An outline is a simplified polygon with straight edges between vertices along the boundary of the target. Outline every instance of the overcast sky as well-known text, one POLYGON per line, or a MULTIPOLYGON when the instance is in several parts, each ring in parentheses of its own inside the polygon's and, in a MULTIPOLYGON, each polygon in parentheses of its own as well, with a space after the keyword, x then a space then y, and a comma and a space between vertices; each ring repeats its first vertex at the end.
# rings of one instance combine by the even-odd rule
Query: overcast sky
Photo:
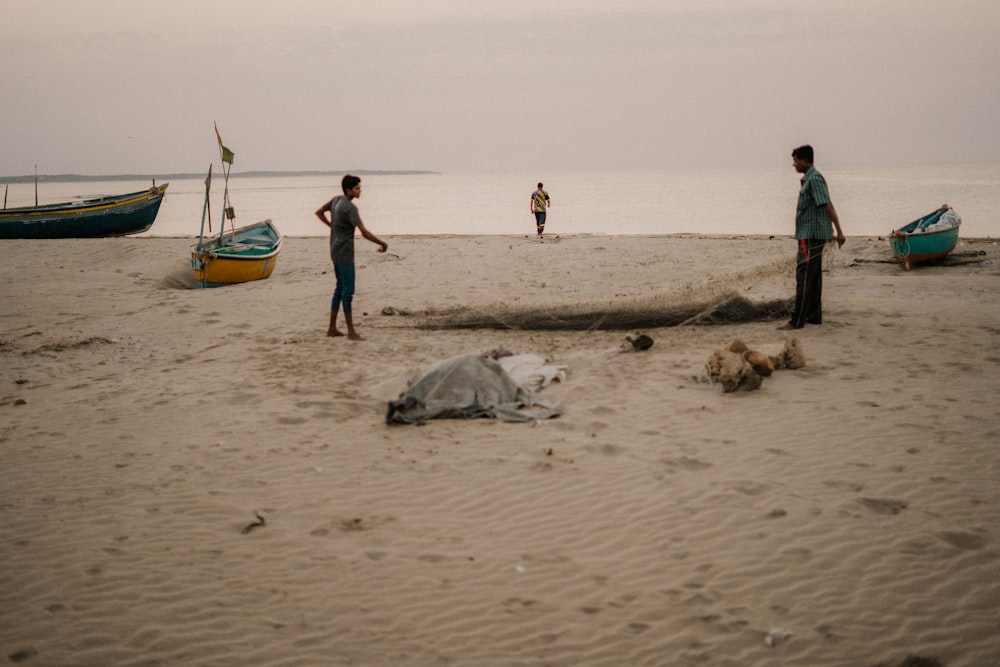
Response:
POLYGON ((65 173, 93 174, 199 172, 218 159, 213 120, 236 155, 234 170, 391 169, 492 172, 786 165, 791 148, 807 141, 817 148, 817 164, 866 165, 1000 160, 1000 3, 995 0, 401 0, 0 0, 0 176, 65 173))

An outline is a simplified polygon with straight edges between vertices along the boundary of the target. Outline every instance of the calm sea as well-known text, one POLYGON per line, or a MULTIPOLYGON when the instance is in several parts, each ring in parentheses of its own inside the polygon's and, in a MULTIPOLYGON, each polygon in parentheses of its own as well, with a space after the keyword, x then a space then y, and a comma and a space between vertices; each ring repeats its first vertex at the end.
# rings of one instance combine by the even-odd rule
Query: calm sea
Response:
MULTIPOLYGON (((540 179, 553 199, 545 232, 556 234, 651 235, 689 233, 716 235, 791 235, 799 177, 790 166, 780 168, 514 174, 365 175, 359 205, 364 223, 377 234, 534 234, 534 219, 529 210, 529 196, 540 179)), ((1000 237, 1000 163, 898 167, 890 169, 862 168, 822 168, 847 235, 881 236, 948 202, 963 217, 962 237, 1000 237)), ((312 213, 340 190, 338 177, 230 177, 230 192, 239 226, 270 217, 287 236, 324 236, 329 232, 312 213)), ((143 236, 198 236, 201 224, 205 188, 202 179, 172 181, 153 228, 143 236)), ((39 203, 55 203, 93 194, 117 194, 148 188, 148 181, 109 182, 39 183, 39 203)), ((8 207, 34 204, 33 184, 13 184, 7 189, 8 207)), ((211 197, 213 228, 217 232, 223 183, 216 173, 211 197)))

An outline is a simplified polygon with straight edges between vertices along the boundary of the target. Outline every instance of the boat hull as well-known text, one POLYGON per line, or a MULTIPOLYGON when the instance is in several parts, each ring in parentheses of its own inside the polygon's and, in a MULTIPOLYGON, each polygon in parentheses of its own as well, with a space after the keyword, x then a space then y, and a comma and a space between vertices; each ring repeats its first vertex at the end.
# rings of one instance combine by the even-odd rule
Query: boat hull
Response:
POLYGON ((145 191, 68 203, 0 210, 0 239, 44 239, 113 237, 140 233, 149 230, 155 220, 169 183, 145 191))
POLYGON ((262 222, 232 231, 201 245, 192 252, 191 266, 198 285, 202 287, 218 287, 266 279, 273 273, 282 244, 283 238, 269 219, 262 222))
POLYGON ((930 262, 944 258, 956 247, 960 227, 955 227, 935 232, 910 233, 903 231, 894 232, 889 239, 895 259, 907 269, 916 264, 930 262))

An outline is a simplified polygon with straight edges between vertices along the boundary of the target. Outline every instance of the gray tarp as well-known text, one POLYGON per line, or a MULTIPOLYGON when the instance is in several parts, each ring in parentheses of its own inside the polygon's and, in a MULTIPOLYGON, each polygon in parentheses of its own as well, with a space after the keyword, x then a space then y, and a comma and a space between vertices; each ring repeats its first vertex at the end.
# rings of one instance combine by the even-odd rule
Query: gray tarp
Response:
POLYGON ((537 394, 517 384, 495 359, 470 354, 450 358, 421 373, 412 379, 398 400, 389 402, 386 420, 388 424, 419 424, 435 418, 460 418, 465 419, 481 417, 497 418, 506 421, 532 421, 554 417, 560 414, 560 407, 549 402, 537 394))

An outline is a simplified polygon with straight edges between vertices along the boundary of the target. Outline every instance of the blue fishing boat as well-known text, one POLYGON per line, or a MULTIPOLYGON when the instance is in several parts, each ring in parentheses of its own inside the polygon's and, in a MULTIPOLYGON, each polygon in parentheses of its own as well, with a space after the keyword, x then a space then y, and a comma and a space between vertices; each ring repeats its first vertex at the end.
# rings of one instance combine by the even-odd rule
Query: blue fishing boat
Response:
POLYGON ((235 227, 235 211, 229 198, 228 183, 229 172, 234 156, 233 152, 224 146, 216 128, 225 180, 223 199, 223 218, 218 236, 205 237, 206 219, 211 234, 210 190, 213 170, 210 165, 205 184, 205 195, 199 240, 192 250, 191 265, 196 281, 200 287, 216 287, 244 283, 268 278, 274 270, 283 239, 281 234, 269 219, 245 227, 235 227), (230 222, 230 229, 226 231, 226 221, 230 222))
POLYGON ((148 230, 154 222, 168 185, 153 186, 147 190, 120 195, 83 198, 72 202, 37 206, 0 209, 0 239, 46 239, 111 237, 140 233, 148 230))
POLYGON ((898 230, 893 230, 889 236, 889 240, 895 259, 908 270, 915 264, 931 262, 946 257, 956 247, 961 219, 949 205, 945 204, 938 209, 906 225, 898 230))

